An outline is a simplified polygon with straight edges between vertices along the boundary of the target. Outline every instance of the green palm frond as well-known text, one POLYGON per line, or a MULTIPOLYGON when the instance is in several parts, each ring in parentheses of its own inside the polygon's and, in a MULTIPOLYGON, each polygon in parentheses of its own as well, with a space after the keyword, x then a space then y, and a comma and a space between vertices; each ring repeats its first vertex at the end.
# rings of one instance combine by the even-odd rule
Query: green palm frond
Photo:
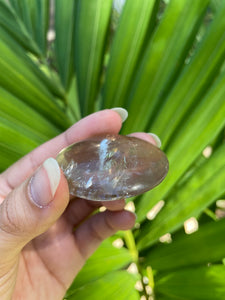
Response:
POLYGON ((82 117, 99 109, 122 106, 128 110, 129 116, 121 132, 127 134, 133 131, 150 131, 159 135, 170 163, 169 173, 165 181, 156 188, 131 200, 137 214, 137 224, 133 231, 121 232, 104 242, 83 268, 66 294, 65 299, 89 299, 91 290, 91 299, 139 299, 143 296, 158 300, 222 299, 224 294, 224 272, 225 241, 223 237, 224 220, 218 220, 217 200, 225 201, 225 35, 225 2, 221 0, 172 0, 168 1, 152 0, 133 1, 126 0, 121 12, 115 9, 115 2, 111 0, 54 0, 0 0, 0 167, 2 171, 18 159, 42 143, 60 133, 82 117), (199 230, 189 236, 183 230, 184 222, 193 217, 198 222, 199 230), (56 36, 51 40, 47 39, 50 28, 56 36), (170 237, 170 244, 161 241, 166 234, 170 237), (115 248, 115 240, 121 240, 120 248, 115 248), (157 213, 156 206, 161 203, 161 210, 157 213), (206 148, 213 154, 205 155, 206 148), (154 217, 148 215, 155 211, 154 217), (53 11, 50 2, 55 5, 53 11))

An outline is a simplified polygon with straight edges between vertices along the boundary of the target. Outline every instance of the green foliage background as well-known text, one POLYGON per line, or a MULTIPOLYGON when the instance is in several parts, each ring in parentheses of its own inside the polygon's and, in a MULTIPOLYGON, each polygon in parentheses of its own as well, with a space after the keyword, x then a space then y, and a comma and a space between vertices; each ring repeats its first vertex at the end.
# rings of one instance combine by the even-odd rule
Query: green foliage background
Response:
POLYGON ((113 7, 113 0, 54 0, 55 9, 53 14, 48 0, 0 0, 0 167, 1 171, 37 146, 60 133, 82 117, 99 109, 121 106, 130 111, 121 133, 125 134, 135 131, 150 131, 159 135, 170 163, 170 171, 165 181, 152 191, 131 200, 138 217, 134 231, 121 232, 104 242, 83 268, 66 294, 65 299, 155 299, 160 300, 223 299, 225 294, 225 220, 217 216, 224 215, 221 206, 225 197, 225 145, 224 141, 225 111, 225 3, 221 0, 176 0, 164 1, 154 0, 127 0, 121 14, 113 7), (191 235, 184 234, 183 223, 194 216, 198 220, 199 230, 191 235), (149 218, 149 212, 158 202, 164 205, 155 218, 149 218), (52 27, 56 35, 51 41, 45 37, 52 27), (169 234, 173 242, 162 242, 161 237, 169 234), (118 240, 123 243, 119 249, 114 246, 118 240), (212 155, 203 155, 205 149, 211 150, 212 155))

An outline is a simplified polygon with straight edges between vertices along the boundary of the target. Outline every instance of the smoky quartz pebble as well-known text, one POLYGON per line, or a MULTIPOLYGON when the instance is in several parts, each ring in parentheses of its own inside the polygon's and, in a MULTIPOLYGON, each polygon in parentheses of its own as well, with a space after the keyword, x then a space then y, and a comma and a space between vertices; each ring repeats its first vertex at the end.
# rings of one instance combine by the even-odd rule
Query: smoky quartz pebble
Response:
POLYGON ((165 177, 168 171, 168 161, 166 156, 160 149, 148 142, 135 137, 108 134, 103 136, 95 136, 71 145, 60 152, 56 158, 67 179, 69 187, 70 195, 90 200, 115 200, 135 196, 145 192, 151 189, 160 183, 165 177))

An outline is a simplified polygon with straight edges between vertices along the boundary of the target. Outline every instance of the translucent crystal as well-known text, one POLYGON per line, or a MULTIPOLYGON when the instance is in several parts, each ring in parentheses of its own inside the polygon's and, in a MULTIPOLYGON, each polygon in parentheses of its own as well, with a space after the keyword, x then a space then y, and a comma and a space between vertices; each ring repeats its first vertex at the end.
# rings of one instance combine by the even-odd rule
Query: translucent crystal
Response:
POLYGON ((149 143, 138 138, 118 135, 105 135, 92 137, 74 144, 62 150, 57 156, 57 160, 65 175, 68 181, 70 194, 82 198, 92 200, 113 200, 135 196, 151 189, 160 183, 164 178, 168 171, 168 161, 166 156, 160 149, 149 143))

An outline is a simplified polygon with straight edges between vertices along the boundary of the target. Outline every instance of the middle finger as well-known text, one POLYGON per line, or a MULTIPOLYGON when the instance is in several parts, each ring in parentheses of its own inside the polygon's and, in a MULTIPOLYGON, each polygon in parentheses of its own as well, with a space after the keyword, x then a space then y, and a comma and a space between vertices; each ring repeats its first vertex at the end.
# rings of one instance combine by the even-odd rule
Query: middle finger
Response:
POLYGON ((113 211, 119 211, 123 209, 125 205, 126 204, 124 199, 122 199, 114 201, 92 201, 79 198, 76 198, 70 202, 64 214, 64 216, 67 222, 69 222, 72 226, 76 226, 78 225, 92 214, 99 208, 103 206, 105 206, 108 210, 113 211))

